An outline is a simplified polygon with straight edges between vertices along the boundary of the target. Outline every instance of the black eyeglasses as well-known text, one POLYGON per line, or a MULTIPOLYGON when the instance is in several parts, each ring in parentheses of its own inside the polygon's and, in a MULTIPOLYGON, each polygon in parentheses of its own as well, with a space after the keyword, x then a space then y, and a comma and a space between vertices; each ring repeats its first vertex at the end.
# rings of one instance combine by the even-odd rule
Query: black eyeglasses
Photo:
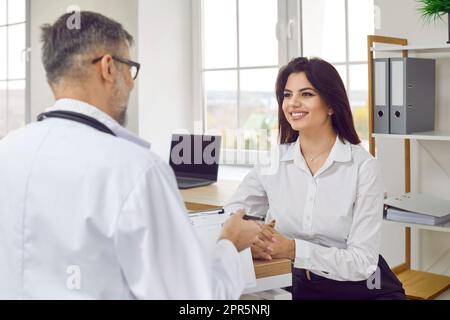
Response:
MULTIPOLYGON (((124 59, 121 58, 116 56, 112 56, 112 57, 114 60, 127 65, 130 66, 130 70, 131 76, 133 79, 135 81, 139 73, 140 68, 141 64, 130 60, 124 59)), ((96 64, 98 62, 103 59, 104 56, 102 56, 92 60, 92 64, 96 64)))

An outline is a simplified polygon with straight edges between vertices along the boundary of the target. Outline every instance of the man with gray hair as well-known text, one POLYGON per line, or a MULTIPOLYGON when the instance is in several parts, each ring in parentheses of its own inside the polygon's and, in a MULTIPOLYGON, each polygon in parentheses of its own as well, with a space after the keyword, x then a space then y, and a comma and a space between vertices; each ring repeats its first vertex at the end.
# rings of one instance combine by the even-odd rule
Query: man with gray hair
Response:
POLYGON ((94 12, 80 12, 81 29, 66 27, 71 14, 65 14, 52 25, 42 27, 42 58, 48 81, 56 100, 55 105, 40 115, 38 121, 12 133, 0 142, 0 267, 0 299, 193 299, 238 298, 244 288, 238 251, 248 248, 255 240, 261 228, 256 223, 242 220, 243 212, 236 214, 225 222, 217 245, 215 257, 210 261, 201 247, 191 225, 170 167, 149 150, 149 144, 125 129, 127 103, 141 65, 130 60, 129 46, 134 42, 132 37, 119 23, 94 12))

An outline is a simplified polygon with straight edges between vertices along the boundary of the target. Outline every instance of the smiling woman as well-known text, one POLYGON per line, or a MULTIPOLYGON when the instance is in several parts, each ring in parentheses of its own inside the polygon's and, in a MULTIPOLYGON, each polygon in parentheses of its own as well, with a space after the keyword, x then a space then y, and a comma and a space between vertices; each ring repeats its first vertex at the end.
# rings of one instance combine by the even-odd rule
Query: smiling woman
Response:
POLYGON ((321 123, 325 126, 330 125, 339 137, 348 141, 353 144, 359 144, 360 140, 354 126, 352 114, 345 87, 336 69, 326 61, 319 59, 296 58, 280 70, 276 84, 276 94, 279 107, 279 122, 280 144, 296 142, 299 135, 299 130, 311 128, 320 129, 321 123), (303 113, 303 118, 298 115, 304 121, 296 123, 298 119, 291 116, 294 111, 303 113), (308 113, 309 119, 304 113, 308 113))
POLYGON ((379 253, 384 188, 380 168, 377 161, 362 147, 354 126, 350 106, 345 87, 336 69, 329 63, 318 58, 310 59, 300 57, 293 60, 280 70, 276 85, 276 92, 279 114, 279 146, 273 152, 270 163, 259 164, 247 175, 225 209, 228 213, 244 208, 249 215, 264 217, 266 222, 257 242, 252 245, 253 258, 270 260, 280 258, 287 258, 293 260, 292 299, 406 299, 402 286, 379 253), (373 279, 382 279, 375 286, 381 290, 373 290, 373 279))
POLYGON ((330 117, 333 113, 333 109, 325 103, 325 102, 314 88, 307 78, 304 72, 290 74, 288 78, 284 92, 284 98, 282 108, 285 117, 293 129, 297 131, 304 131, 316 127, 325 126, 329 126, 331 121, 330 117))

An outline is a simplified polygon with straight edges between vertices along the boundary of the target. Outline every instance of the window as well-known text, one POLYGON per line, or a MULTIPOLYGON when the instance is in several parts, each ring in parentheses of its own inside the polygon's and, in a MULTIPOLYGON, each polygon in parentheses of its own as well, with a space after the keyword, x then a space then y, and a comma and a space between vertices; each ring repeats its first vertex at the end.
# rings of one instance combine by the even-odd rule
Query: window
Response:
POLYGON ((8 132, 24 125, 26 118, 26 73, 27 65, 26 61, 27 33, 27 0, 0 0, 0 139, 4 137, 8 132))
MULTIPOLYGON (((318 56, 332 63, 341 75, 348 92, 358 133, 366 145, 368 138, 367 77, 367 60, 366 43, 367 35, 374 32, 373 0, 201 0, 201 20, 202 64, 201 68, 203 116, 204 130, 210 132, 217 132, 223 136, 225 150, 243 151, 247 154, 253 151, 270 150, 271 144, 275 142, 277 137, 277 104, 274 89, 279 66, 297 56, 318 56)), ((252 163, 247 156, 245 163, 252 163)))
POLYGON ((364 145, 368 148, 368 105, 367 42, 367 34, 374 34, 374 5, 373 0, 302 0, 302 47, 304 56, 318 56, 333 64, 340 74, 347 89, 357 131, 364 145))
POLYGON ((277 128, 277 105, 274 90, 279 63, 278 54, 278 42, 276 33, 278 18, 278 0, 202 0, 203 60, 202 68, 204 113, 204 122, 206 131, 216 131, 222 135, 224 148, 232 150, 240 149, 249 150, 266 150, 271 147, 268 142, 268 132, 277 128))

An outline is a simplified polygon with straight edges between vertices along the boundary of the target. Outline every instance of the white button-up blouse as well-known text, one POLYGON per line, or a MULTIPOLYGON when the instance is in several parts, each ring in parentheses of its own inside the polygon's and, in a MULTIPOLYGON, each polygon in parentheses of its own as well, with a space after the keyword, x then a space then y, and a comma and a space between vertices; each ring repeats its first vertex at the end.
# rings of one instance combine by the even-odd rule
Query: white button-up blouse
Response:
POLYGON ((265 216, 267 222, 275 218, 277 231, 291 239, 295 239, 296 251, 294 267, 308 269, 321 276, 340 281, 358 281, 368 279, 377 269, 379 252, 384 190, 381 173, 378 163, 369 153, 360 146, 350 144, 337 138, 328 158, 320 170, 313 177, 300 151, 299 139, 295 143, 280 145, 272 151, 272 158, 266 165, 257 165, 246 177, 226 207, 227 212, 232 212, 239 208, 245 208, 250 215, 265 216))

